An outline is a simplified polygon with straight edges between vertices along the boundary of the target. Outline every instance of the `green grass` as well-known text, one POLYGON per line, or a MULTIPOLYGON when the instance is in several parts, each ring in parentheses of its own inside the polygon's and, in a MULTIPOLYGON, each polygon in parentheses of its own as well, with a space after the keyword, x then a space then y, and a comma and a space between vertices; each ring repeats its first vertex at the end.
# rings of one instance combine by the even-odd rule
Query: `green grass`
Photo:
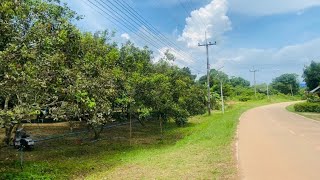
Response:
POLYGON ((24 169, 20 171, 18 151, 10 149, 0 149, 0 179, 99 179, 103 178, 110 179, 217 179, 233 179, 237 177, 236 163, 233 154, 233 144, 239 117, 242 113, 251 108, 262 105, 289 100, 282 97, 269 100, 251 101, 243 103, 238 103, 231 105, 224 115, 219 112, 214 112, 212 116, 203 115, 190 118, 190 123, 185 127, 177 129, 173 122, 166 124, 164 139, 160 139, 158 122, 149 122, 145 128, 136 123, 134 130, 133 138, 130 145, 128 138, 128 126, 120 127, 105 131, 103 135, 106 139, 94 143, 85 139, 86 134, 81 137, 72 137, 56 141, 50 141, 37 145, 34 151, 25 153, 25 160, 24 169), (85 138, 80 142, 79 138, 85 138))
POLYGON ((191 126, 183 128, 184 134, 188 134, 184 138, 180 140, 175 144, 171 146, 155 148, 156 149, 141 150, 133 154, 129 154, 124 158, 126 163, 120 166, 97 173, 92 174, 86 179, 99 179, 103 178, 110 179, 191 179, 233 179, 237 177, 237 172, 233 149, 233 145, 235 133, 240 115, 247 110, 254 107, 275 102, 280 102, 288 99, 281 99, 271 100, 253 101, 234 105, 232 109, 227 110, 224 115, 217 111, 210 117, 206 115, 194 117, 190 120, 191 126))
POLYGON ((315 120, 320 121, 320 113, 316 113, 304 112, 296 112, 294 108, 294 103, 293 105, 287 106, 286 109, 290 112, 292 112, 308 118, 311 119, 315 120))
POLYGON ((294 105, 294 104, 290 105, 285 108, 290 112, 295 112, 294 105))

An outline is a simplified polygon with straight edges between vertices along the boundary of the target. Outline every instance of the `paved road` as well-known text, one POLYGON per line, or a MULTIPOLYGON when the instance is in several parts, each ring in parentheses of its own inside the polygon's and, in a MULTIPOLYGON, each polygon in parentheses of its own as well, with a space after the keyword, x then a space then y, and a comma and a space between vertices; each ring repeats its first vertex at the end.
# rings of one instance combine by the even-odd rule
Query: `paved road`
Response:
POLYGON ((238 132, 237 155, 241 179, 256 180, 272 179, 273 180, 293 180, 297 179, 302 180, 320 180, 320 123, 286 111, 285 107, 293 103, 279 103, 281 104, 270 105, 253 109, 246 112, 241 116, 238 132))

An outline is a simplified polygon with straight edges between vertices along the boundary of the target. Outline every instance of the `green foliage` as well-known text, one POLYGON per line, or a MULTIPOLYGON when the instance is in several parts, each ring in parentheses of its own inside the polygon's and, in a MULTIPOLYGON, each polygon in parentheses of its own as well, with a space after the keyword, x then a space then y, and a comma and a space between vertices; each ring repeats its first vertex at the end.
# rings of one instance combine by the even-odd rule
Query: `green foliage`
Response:
POLYGON ((146 119, 151 116, 152 109, 150 108, 141 108, 139 111, 138 109, 139 119, 145 120, 143 119, 146 119))
POLYGON ((230 82, 233 87, 238 87, 236 86, 244 87, 248 87, 250 86, 250 82, 249 81, 244 79, 241 77, 236 77, 232 76, 230 79, 230 82))
POLYGON ((281 93, 286 94, 291 94, 296 95, 299 91, 298 75, 294 74, 284 74, 276 78, 272 81, 272 88, 276 90, 281 93))
POLYGON ((251 97, 249 96, 240 96, 239 99, 239 101, 244 102, 251 100, 251 97))
POLYGON ((320 103, 320 97, 314 94, 308 94, 306 98, 308 102, 313 103, 320 103))
POLYGON ((254 92, 253 88, 249 87, 251 88, 238 86, 237 87, 233 87, 231 93, 232 91, 231 97, 236 100, 237 100, 244 102, 252 99, 256 96, 254 96, 254 92))
MULTIPOLYGON (((229 79, 228 75, 221 71, 218 71, 214 69, 211 69, 210 74, 210 88, 212 96, 212 103, 211 107, 215 109, 220 109, 221 105, 220 101, 221 99, 221 84, 224 98, 225 100, 232 99, 244 101, 250 100, 253 92, 251 88, 248 86, 250 86, 250 82, 240 77, 232 77, 229 79)), ((207 82, 207 75, 200 77, 198 83, 204 86, 206 86, 207 82)))
POLYGON ((168 50, 160 62, 152 63, 152 53, 147 47, 139 48, 129 41, 120 47, 112 40, 114 33, 106 30, 94 33, 82 32, 71 23, 81 18, 58 0, 46 1, 39 0, 17 1, 5 0, 0 2, 0 65, 0 97, 1 111, 0 122, 7 127, 11 127, 11 122, 16 121, 18 122, 25 118, 29 119, 31 114, 37 116, 41 109, 46 109, 50 113, 45 115, 57 121, 79 120, 86 122, 88 126, 92 128, 97 138, 106 122, 111 121, 112 113, 121 113, 121 117, 128 117, 129 113, 140 119, 146 119, 152 114, 156 114, 165 121, 171 118, 183 125, 189 116, 204 113, 205 103, 204 96, 205 92, 203 87, 198 85, 195 81, 195 77, 187 67, 182 69, 169 64, 176 59, 168 50))
POLYGON ((315 88, 320 85, 320 63, 318 63, 314 61, 312 61, 310 65, 306 67, 305 68, 303 74, 304 81, 305 81, 307 86, 309 90, 313 90, 315 88))
POLYGON ((304 103, 298 103, 294 105, 294 108, 296 112, 313 112, 320 113, 320 103, 302 102, 304 103))

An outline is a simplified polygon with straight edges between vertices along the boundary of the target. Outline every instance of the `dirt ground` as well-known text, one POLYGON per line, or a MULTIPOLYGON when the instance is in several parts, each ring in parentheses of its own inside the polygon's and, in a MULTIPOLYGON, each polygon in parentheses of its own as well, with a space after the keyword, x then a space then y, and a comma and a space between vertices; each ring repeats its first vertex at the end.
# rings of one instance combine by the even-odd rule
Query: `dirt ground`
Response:
MULTIPOLYGON (((24 128, 32 139, 36 140, 35 147, 33 151, 45 151, 51 148, 61 148, 69 146, 76 146, 88 144, 94 142, 93 137, 93 132, 88 132, 85 124, 81 123, 76 123, 76 126, 71 133, 68 123, 57 123, 43 124, 24 124, 24 128), (46 138, 54 138, 48 140, 46 138)), ((101 140, 106 140, 110 142, 110 143, 115 142, 119 143, 120 142, 125 143, 129 142, 129 124, 122 125, 116 126, 117 122, 113 124, 108 124, 115 127, 110 128, 105 128, 101 134, 101 140)), ((133 124, 134 134, 134 138, 132 143, 143 144, 148 144, 148 141, 152 141, 158 138, 158 134, 154 136, 150 136, 146 140, 144 131, 150 131, 149 127, 145 129, 141 128, 141 124, 137 122, 133 124)), ((16 159, 17 153, 13 146, 0 148, 0 161, 14 159, 16 159)), ((4 128, 0 128, 1 140, 3 139, 4 135, 4 128)))

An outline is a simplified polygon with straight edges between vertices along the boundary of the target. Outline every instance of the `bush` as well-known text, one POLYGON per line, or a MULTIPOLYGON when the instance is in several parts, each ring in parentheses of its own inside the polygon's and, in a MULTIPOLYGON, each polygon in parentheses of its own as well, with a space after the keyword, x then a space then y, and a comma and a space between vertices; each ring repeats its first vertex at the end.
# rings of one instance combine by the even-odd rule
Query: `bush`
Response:
POLYGON ((251 97, 249 96, 240 96, 239 99, 239 101, 244 102, 249 101, 247 100, 251 100, 251 97))
POLYGON ((307 101, 311 103, 320 103, 320 97, 314 94, 308 94, 307 97, 307 101))
POLYGON ((304 103, 299 103, 294 105, 294 108, 296 112, 313 112, 320 113, 320 103, 314 103, 306 102, 302 102, 304 103))
POLYGON ((176 122, 177 126, 181 127, 185 125, 187 123, 188 119, 184 117, 178 117, 175 119, 175 124, 176 122))

